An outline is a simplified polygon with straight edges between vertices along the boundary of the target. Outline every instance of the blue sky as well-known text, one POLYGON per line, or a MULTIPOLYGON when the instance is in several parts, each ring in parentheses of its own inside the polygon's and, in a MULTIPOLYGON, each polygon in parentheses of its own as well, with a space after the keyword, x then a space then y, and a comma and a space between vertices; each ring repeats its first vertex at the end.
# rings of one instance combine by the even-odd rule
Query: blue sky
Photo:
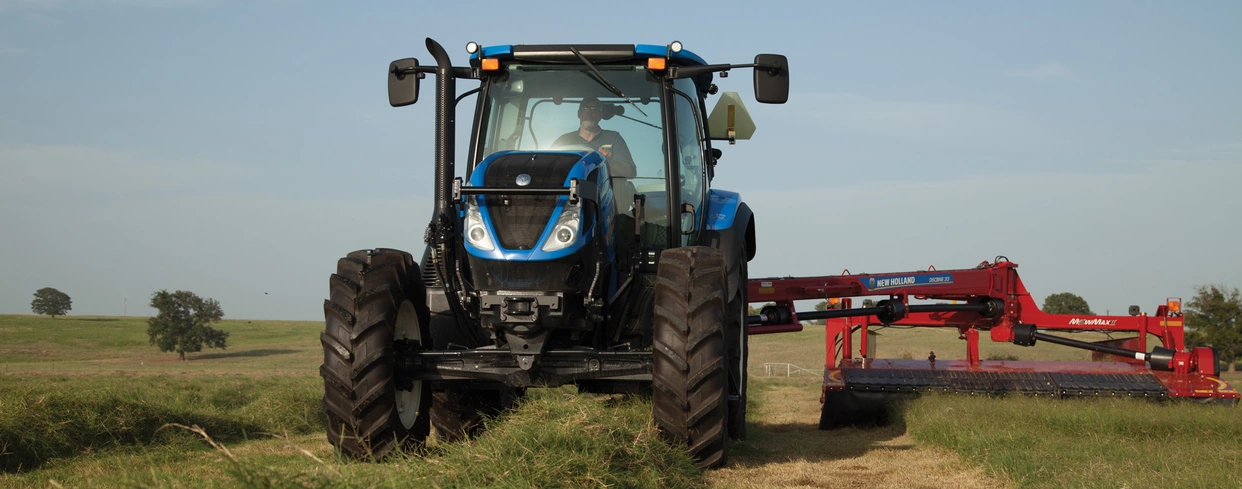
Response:
POLYGON ((51 285, 74 297, 74 314, 119 314, 144 315, 153 290, 184 289, 219 300, 228 318, 318 319, 336 259, 354 249, 386 246, 419 253, 431 203, 433 102, 397 110, 387 106, 383 73, 391 60, 411 56, 428 59, 422 39, 432 36, 465 64, 464 43, 666 43, 675 39, 710 62, 747 62, 760 52, 787 54, 792 74, 790 104, 761 107, 750 95, 749 75, 719 81, 723 90, 742 92, 759 127, 754 139, 725 148, 714 186, 741 192, 758 215, 759 253, 750 270, 756 276, 965 268, 1000 254, 1013 259, 1036 299, 1065 290, 1084 296, 1097 312, 1122 313, 1130 303, 1150 310, 1168 296, 1191 297, 1194 284, 1242 285, 1242 196, 1242 62, 1242 3, 1014 2, 621 2, 419 2, 381 3, 116 0, 0 0, 0 277, 0 313, 28 313, 33 291, 51 285))

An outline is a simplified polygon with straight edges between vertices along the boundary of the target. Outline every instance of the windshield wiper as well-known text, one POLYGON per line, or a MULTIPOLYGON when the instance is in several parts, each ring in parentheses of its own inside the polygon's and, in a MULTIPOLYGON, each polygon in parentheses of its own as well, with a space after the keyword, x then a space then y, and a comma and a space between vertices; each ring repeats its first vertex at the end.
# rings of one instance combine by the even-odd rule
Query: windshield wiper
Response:
POLYGON ((616 95, 624 98, 637 110, 645 117, 648 115, 617 87, 606 78, 594 65, 591 61, 583 55, 575 48, 570 45, 569 50, 593 71, 593 73, 598 77, 598 81, 616 95))

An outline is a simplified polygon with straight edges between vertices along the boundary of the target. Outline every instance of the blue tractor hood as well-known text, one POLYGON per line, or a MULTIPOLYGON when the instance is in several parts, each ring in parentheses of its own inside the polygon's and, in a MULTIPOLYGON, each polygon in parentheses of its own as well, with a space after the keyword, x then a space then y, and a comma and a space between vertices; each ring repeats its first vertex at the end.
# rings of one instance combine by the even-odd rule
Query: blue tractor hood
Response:
MULTIPOLYGON (((478 212, 483 230, 494 246, 490 251, 470 238, 470 232, 479 233, 469 221, 463 228, 467 252, 478 258, 511 261, 546 261, 566 257, 579 251, 597 232, 588 213, 583 212, 569 245, 552 251, 544 250, 567 209, 574 211, 566 195, 547 195, 522 196, 491 195, 486 196, 473 196, 467 199, 467 222, 471 212, 478 212)), ((595 171, 604 161, 604 156, 598 152, 574 151, 500 151, 489 156, 477 165, 468 182, 469 186, 496 188, 512 187, 546 188, 553 187, 568 188, 572 179, 587 182, 597 178, 595 171)))

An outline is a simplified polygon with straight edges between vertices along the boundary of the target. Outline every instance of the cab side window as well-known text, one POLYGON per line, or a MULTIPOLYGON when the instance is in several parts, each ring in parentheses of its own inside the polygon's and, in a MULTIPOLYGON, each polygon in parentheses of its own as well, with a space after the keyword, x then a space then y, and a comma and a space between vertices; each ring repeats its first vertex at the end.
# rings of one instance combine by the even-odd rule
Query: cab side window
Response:
POLYGON ((703 211, 706 187, 702 125, 697 103, 692 99, 696 94, 695 86, 691 80, 677 80, 674 87, 681 92, 675 96, 676 101, 677 135, 679 150, 681 180, 680 185, 681 203, 693 206, 694 215, 682 214, 682 231, 697 229, 693 235, 682 235, 682 246, 697 242, 697 230, 703 211))

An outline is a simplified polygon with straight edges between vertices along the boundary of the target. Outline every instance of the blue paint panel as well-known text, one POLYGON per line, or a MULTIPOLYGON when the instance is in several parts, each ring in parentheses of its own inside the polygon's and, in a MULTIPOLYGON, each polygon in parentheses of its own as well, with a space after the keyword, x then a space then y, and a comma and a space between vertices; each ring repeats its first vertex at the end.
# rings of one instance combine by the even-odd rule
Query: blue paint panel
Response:
POLYGON ((911 275, 892 275, 869 277, 865 280, 865 284, 868 290, 884 290, 918 286, 948 285, 953 283, 953 274, 913 274, 911 275))
MULTIPOLYGON (((550 235, 555 224, 568 202, 568 196, 561 196, 558 200, 549 220, 535 246, 530 250, 511 250, 503 248, 500 244, 486 203, 480 201, 478 207, 486 230, 492 238, 495 249, 487 251, 476 248, 467 240, 463 240, 467 253, 480 258, 513 261, 549 261, 576 253, 588 242, 593 239, 596 229, 582 229, 577 242, 563 249, 551 252, 542 252, 542 247, 550 235)), ((565 153, 577 154, 582 158, 571 170, 562 185, 568 187, 570 180, 576 178, 584 182, 588 174, 605 160, 599 152, 566 151, 565 153)), ((492 154, 479 163, 471 177, 470 186, 484 186, 484 176, 489 165, 502 155, 515 154, 545 154, 558 152, 541 151, 537 152, 525 151, 501 151, 492 154)))
MULTIPOLYGON (((641 44, 635 46, 635 54, 639 57, 664 57, 669 54, 667 46, 661 45, 651 45, 641 44)), ((707 65, 706 61, 694 53, 684 49, 679 53, 672 53, 670 57, 673 59, 700 65, 707 65)))
POLYGON ((707 230, 722 230, 731 228, 734 222, 741 201, 739 193, 722 190, 712 189, 709 194, 709 201, 707 225, 707 230))
POLYGON ((512 58, 512 45, 498 45, 496 46, 492 46, 484 47, 478 52, 473 55, 472 58, 477 59, 482 57, 508 59, 512 58))
MULTIPOLYGON (((512 59, 513 55, 513 45, 498 45, 483 47, 479 52, 472 55, 473 59, 487 58, 512 59)), ((664 57, 668 55, 667 46, 659 45, 640 44, 635 46, 635 58, 664 57)), ((691 64, 706 65, 706 61, 692 52, 683 49, 680 53, 673 53, 670 58, 691 64)))

